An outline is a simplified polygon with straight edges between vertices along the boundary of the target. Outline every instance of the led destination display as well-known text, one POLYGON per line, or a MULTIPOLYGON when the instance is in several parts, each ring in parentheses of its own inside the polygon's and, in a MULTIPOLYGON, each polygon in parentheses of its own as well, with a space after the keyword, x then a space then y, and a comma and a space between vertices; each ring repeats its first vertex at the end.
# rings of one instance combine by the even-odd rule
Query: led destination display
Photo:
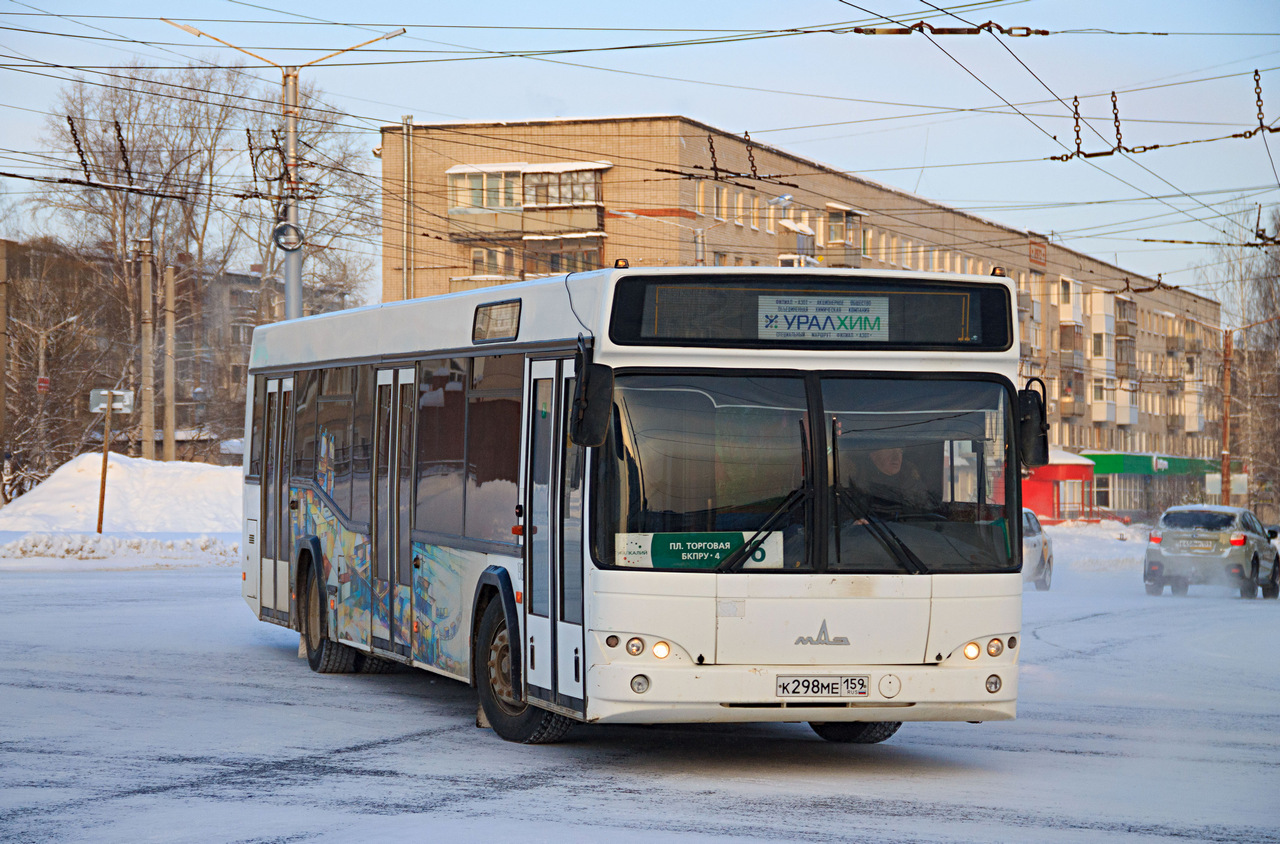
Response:
POLYGON ((797 275, 785 279, 748 275, 625 277, 617 284, 610 330, 612 341, 626 345, 653 345, 806 348, 858 348, 991 351, 1008 349, 1012 332, 1010 298, 1004 284, 890 277, 797 275))

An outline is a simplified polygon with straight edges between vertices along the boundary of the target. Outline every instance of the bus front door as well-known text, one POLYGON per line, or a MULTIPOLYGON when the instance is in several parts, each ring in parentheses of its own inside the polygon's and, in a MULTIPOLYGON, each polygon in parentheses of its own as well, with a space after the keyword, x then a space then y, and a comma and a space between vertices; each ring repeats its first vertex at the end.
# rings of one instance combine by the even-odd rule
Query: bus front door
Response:
POLYGON ((293 425, 292 412, 293 378, 268 379, 263 424, 265 446, 261 490, 262 533, 259 582, 262 616, 282 621, 288 621, 290 602, 289 566, 293 549, 289 507, 293 425))
POLYGON ((526 396, 526 459, 524 469, 523 527, 525 567, 523 611, 525 683, 525 695, 566 713, 585 715, 584 583, 582 535, 585 449, 569 443, 567 433, 567 406, 573 392, 573 363, 572 359, 531 361, 526 396))
POLYGON ((410 514, 404 510, 411 504, 412 461, 415 397, 415 370, 411 368, 377 371, 374 472, 372 608, 370 616, 372 644, 378 648, 404 655, 410 655, 411 629, 411 567, 410 514))

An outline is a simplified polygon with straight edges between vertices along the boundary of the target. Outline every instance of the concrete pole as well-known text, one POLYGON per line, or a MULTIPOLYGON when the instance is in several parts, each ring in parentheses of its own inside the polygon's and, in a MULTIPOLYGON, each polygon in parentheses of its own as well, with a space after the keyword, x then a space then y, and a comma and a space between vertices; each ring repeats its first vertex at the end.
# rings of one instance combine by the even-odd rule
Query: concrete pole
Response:
POLYGON ((1233 329, 1223 329, 1223 397, 1221 435, 1221 467, 1220 471, 1221 483, 1220 504, 1227 506, 1231 505, 1230 428, 1231 367, 1233 351, 1233 329))
POLYGON ((412 190, 412 141, 413 115, 402 115, 403 166, 402 235, 401 258, 402 262, 402 301, 412 298, 414 294, 413 265, 414 259, 411 240, 412 190))
POLYGON ((141 294, 142 316, 141 320, 142 392, 142 458, 149 460, 155 460, 154 357, 153 349, 154 305, 152 284, 151 241, 144 238, 139 241, 139 251, 141 259, 141 294))
POLYGON ((175 268, 171 264, 165 269, 164 306, 165 328, 164 393, 164 421, 163 460, 172 461, 176 459, 175 425, 176 413, 175 352, 176 335, 175 330, 175 268))
MULTIPOLYGON (((285 197, 287 222, 299 230, 298 199, 297 129, 298 107, 298 67, 291 66, 284 69, 283 78, 283 106, 286 135, 286 176, 285 197)), ((302 249, 285 251, 284 262, 285 292, 285 319, 294 319, 302 317, 302 249)))

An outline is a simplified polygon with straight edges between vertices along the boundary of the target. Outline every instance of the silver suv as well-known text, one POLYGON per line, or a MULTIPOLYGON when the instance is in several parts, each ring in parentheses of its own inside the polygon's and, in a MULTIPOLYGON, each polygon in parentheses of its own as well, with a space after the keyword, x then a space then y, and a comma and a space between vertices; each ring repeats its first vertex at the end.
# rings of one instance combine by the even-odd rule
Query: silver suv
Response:
POLYGON ((1269 540, 1277 537, 1276 529, 1265 529, 1253 513, 1243 508, 1206 505, 1170 507, 1160 518, 1158 526, 1151 532, 1145 556, 1144 579, 1148 595, 1160 595, 1167 583, 1173 595, 1186 595, 1189 584, 1222 584, 1238 586, 1242 598, 1255 598, 1260 586, 1263 597, 1273 599, 1280 595, 1280 554, 1269 540))

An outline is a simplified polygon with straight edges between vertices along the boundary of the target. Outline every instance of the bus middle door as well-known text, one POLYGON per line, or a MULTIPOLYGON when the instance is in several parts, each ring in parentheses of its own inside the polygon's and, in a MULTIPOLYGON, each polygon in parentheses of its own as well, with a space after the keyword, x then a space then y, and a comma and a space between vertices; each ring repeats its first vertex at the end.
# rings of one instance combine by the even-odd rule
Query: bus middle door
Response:
POLYGON ((410 654, 412 614, 410 521, 412 456, 416 386, 414 368, 377 371, 376 378, 373 533, 374 556, 372 584, 371 640, 376 647, 404 655, 410 654))
POLYGON ((573 359, 530 361, 525 404, 527 449, 524 471, 523 523, 525 570, 523 611, 525 695, 562 712, 585 716, 585 651, 584 647, 583 518, 585 449, 569 443, 567 433, 567 407, 573 392, 573 359))

